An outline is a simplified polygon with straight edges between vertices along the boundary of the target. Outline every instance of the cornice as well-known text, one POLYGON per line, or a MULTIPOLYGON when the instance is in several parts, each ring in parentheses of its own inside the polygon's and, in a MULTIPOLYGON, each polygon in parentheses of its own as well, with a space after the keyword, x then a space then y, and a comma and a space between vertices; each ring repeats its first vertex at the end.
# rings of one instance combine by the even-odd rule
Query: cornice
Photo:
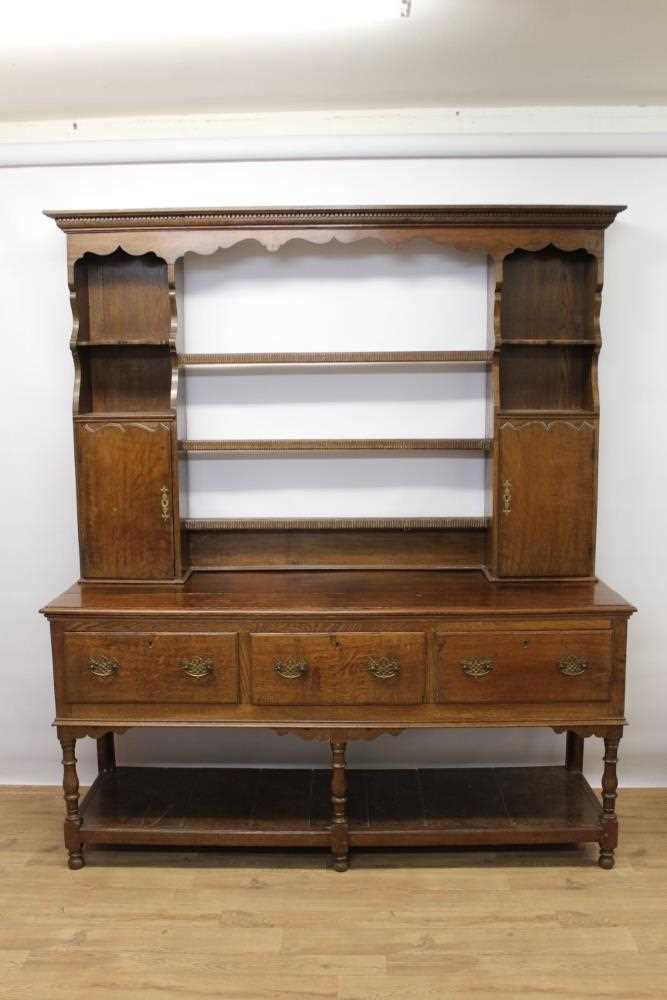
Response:
POLYGON ((65 233, 169 229, 224 229, 337 227, 354 229, 373 228, 509 228, 539 228, 548 227, 604 230, 626 206, 584 205, 425 205, 421 206, 389 206, 258 208, 215 208, 64 211, 51 210, 45 212, 65 233))

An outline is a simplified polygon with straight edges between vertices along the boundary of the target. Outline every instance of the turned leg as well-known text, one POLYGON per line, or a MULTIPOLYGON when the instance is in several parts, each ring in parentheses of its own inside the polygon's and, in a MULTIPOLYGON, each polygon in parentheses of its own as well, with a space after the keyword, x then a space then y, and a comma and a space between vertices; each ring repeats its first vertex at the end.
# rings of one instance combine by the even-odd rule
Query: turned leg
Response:
POLYGON ((614 851, 618 842, 618 822, 615 811, 618 784, 617 771, 618 748, 623 729, 619 728, 610 730, 604 740, 605 749, 604 758, 604 768, 602 782, 602 800, 603 808, 599 863, 600 867, 606 870, 611 870, 615 865, 614 851))
POLYGON ((80 835, 81 819, 79 811, 79 782, 76 767, 75 746, 76 740, 68 734, 65 729, 58 729, 58 736, 63 752, 63 788, 66 811, 64 826, 64 838, 69 857, 68 862, 70 869, 77 870, 84 866, 83 847, 80 835))
POLYGON ((349 847, 348 824, 346 810, 347 797, 346 764, 345 757, 346 743, 331 741, 332 765, 331 798, 333 811, 331 833, 331 848, 333 856, 333 866, 336 871, 342 872, 347 870, 349 865, 348 858, 349 847))
POLYGON ((584 739, 576 733, 572 731, 567 731, 566 738, 566 770, 572 771, 582 772, 583 768, 584 744, 584 739))
POLYGON ((97 739, 97 750, 98 772, 100 775, 116 770, 116 765, 115 752, 114 733, 110 732, 105 734, 97 739))

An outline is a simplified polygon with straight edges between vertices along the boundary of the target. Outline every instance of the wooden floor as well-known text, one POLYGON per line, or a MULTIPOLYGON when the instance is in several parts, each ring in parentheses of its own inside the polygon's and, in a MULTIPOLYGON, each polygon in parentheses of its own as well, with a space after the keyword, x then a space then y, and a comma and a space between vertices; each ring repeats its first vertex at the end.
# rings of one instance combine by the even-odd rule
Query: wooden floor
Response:
POLYGON ((199 1000, 210 997, 226 1000, 441 1000, 544 1000, 548 997, 636 1000, 667 997, 667 790, 623 790, 619 799, 622 828, 617 869, 606 873, 595 865, 596 847, 488 851, 355 851, 351 871, 338 875, 328 868, 326 852, 169 851, 88 849, 88 866, 78 873, 67 870, 61 842, 61 799, 55 788, 0 788, 0 999, 5 1000, 199 1000))

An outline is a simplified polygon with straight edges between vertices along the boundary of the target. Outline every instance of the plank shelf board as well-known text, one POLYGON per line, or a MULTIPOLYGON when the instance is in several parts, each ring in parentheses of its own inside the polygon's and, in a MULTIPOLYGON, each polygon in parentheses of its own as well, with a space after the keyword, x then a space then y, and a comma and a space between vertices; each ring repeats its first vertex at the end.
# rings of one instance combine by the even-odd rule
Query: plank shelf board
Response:
POLYGON ((312 352, 260 353, 180 354, 178 360, 180 367, 279 366, 380 365, 412 365, 455 364, 488 366, 492 359, 492 351, 452 350, 450 351, 383 351, 361 352, 312 352))
POLYGON ((387 529, 392 530, 454 529, 486 530, 490 524, 490 517, 402 517, 370 518, 348 517, 316 518, 188 518, 182 519, 182 527, 189 531, 250 530, 342 530, 348 529, 363 530, 387 529))
POLYGON ((214 454, 235 453, 280 453, 390 451, 394 452, 429 451, 473 451, 486 452, 490 450, 492 440, 476 438, 457 438, 451 439, 424 438, 420 439, 298 439, 252 440, 179 440, 179 450, 184 453, 214 454))
POLYGON ((130 339, 106 338, 108 339, 79 340, 73 345, 77 348, 95 348, 100 347, 121 348, 144 347, 166 348, 170 347, 170 343, 168 339, 158 341, 154 339, 130 339))
MULTIPOLYGON (((601 806, 582 774, 559 766, 503 768, 349 770, 347 796, 350 842, 352 846, 423 845, 437 846, 576 843, 600 839, 601 806)), ((121 767, 97 778, 81 806, 83 843, 189 846, 203 845, 328 846, 331 821, 330 771, 324 769, 172 768, 121 767)))
POLYGON ((175 420, 175 415, 173 411, 127 411, 84 411, 74 414, 73 419, 75 424, 100 422, 111 423, 122 421, 138 422, 159 420, 164 421, 175 420))
POLYGON ((560 347, 579 346, 595 348, 599 348, 601 344, 600 338, 518 338, 512 337, 498 340, 498 346, 506 347, 519 346, 552 347, 556 348, 560 347))

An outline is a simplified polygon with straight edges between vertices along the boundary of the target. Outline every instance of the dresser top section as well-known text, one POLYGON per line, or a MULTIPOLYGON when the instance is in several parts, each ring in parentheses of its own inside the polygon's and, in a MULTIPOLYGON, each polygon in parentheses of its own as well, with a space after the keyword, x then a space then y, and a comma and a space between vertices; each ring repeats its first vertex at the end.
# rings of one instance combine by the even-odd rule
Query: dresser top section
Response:
POLYGON ((525 584, 498 584, 489 582, 481 572, 469 571, 311 571, 307 572, 246 572, 194 573, 185 584, 176 586, 104 584, 76 584, 42 610, 47 616, 84 615, 249 616, 376 616, 399 615, 411 616, 440 615, 483 616, 616 613, 629 616, 635 609, 602 582, 532 582, 525 584))
POLYGON ((330 227, 371 228, 393 227, 540 227, 605 229, 626 206, 579 205, 421 205, 417 206, 387 206, 203 208, 48 211, 43 213, 55 220, 60 229, 68 233, 122 230, 187 229, 330 227))

